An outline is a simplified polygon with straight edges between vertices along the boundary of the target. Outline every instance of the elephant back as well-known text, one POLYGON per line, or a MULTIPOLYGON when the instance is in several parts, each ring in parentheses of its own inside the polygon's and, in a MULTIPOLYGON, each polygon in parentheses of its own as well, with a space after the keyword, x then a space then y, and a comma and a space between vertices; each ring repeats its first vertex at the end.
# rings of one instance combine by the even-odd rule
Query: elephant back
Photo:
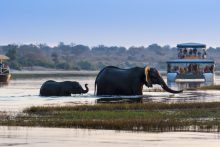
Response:
POLYGON ((59 91, 60 87, 59 82, 53 81, 54 80, 49 80, 45 82, 44 82, 41 87, 40 90, 40 95, 43 96, 53 95, 57 95, 57 94, 59 91))
POLYGON ((141 92, 136 92, 136 87, 138 87, 138 88, 142 86, 145 80, 145 77, 144 68, 136 67, 128 69, 123 69, 116 67, 113 66, 109 66, 101 70, 96 78, 95 85, 95 91, 96 95, 132 95, 133 93, 135 94, 137 93, 138 94, 141 92), (97 88, 97 92, 96 90, 97 88))

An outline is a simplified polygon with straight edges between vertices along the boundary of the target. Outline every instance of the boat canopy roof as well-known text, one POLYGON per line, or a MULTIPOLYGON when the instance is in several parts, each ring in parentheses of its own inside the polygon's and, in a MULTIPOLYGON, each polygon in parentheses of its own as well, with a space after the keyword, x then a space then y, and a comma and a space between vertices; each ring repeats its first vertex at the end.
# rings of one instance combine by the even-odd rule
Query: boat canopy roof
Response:
POLYGON ((0 60, 8 60, 10 58, 4 55, 0 55, 0 60))
POLYGON ((206 48, 206 45, 205 44, 197 43, 183 43, 181 44, 177 44, 177 48, 206 48))
POLYGON ((214 64, 214 60, 202 59, 192 59, 194 60, 190 59, 176 59, 174 60, 170 60, 166 62, 169 63, 210 63, 214 64))

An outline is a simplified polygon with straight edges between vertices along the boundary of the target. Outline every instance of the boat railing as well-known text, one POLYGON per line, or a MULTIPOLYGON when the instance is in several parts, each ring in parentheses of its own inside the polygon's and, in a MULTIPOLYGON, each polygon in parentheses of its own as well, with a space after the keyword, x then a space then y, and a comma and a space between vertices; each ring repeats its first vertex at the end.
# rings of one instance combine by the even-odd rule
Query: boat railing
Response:
POLYGON ((207 57, 207 53, 205 49, 202 50, 204 51, 200 51, 195 48, 193 49, 188 49, 184 48, 186 49, 179 49, 178 56, 179 59, 206 59, 207 57))
POLYGON ((176 77, 176 79, 204 79, 205 78, 203 74, 202 73, 199 73, 195 74, 178 74, 176 77))

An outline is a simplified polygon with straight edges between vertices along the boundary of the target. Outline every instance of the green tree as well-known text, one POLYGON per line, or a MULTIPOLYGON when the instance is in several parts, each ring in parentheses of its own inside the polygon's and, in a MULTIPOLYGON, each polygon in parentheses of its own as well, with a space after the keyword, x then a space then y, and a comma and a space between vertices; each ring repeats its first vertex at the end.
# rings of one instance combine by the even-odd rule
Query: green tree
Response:
POLYGON ((53 61, 55 65, 59 64, 58 54, 55 52, 54 53, 53 52, 51 56, 53 61))
POLYGON ((15 48, 12 48, 11 50, 10 48, 6 54, 6 57, 7 55, 10 59, 11 60, 16 60, 17 58, 17 52, 15 48))
POLYGON ((62 69, 69 70, 71 68, 69 64, 67 63, 63 63, 65 62, 57 64, 57 68, 62 69))

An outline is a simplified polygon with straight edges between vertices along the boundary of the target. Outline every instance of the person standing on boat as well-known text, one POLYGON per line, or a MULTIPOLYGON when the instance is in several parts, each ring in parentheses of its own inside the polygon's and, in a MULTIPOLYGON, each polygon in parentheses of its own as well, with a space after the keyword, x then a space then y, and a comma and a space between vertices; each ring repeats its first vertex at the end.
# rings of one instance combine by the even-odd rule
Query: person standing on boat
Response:
POLYGON ((175 68, 175 72, 178 74, 180 74, 180 70, 179 66, 176 66, 175 68))
POLYGON ((183 52, 182 49, 180 49, 178 54, 178 58, 181 59, 182 59, 184 55, 183 56, 183 52))
POLYGON ((197 54, 197 48, 194 48, 193 51, 194 56, 198 55, 197 54))
POLYGON ((187 55, 187 49, 185 48, 183 52, 184 52, 184 59, 187 55))
POLYGON ((201 53, 202 52, 198 52, 198 58, 201 59, 202 58, 201 53))
POLYGON ((192 56, 193 52, 191 48, 189 51, 189 55, 192 56))
POLYGON ((204 49, 202 57, 204 59, 206 59, 207 55, 206 51, 204 49))

